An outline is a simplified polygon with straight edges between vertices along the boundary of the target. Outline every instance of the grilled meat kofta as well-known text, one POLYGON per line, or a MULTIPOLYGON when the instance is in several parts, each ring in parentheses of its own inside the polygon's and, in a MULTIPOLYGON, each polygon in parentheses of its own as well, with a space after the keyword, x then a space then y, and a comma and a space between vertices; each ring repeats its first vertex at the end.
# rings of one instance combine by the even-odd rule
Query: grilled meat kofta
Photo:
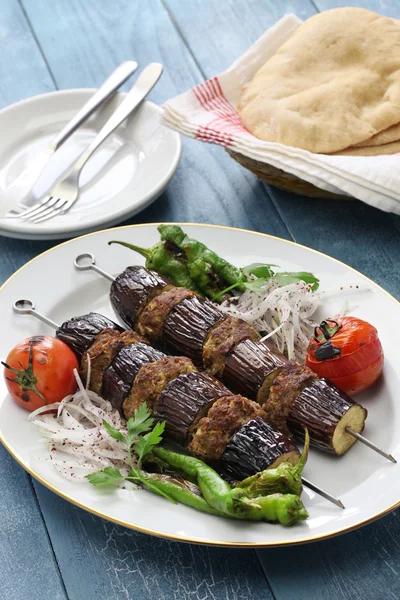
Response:
POLYGON ((90 389, 100 395, 102 391, 103 377, 106 370, 111 364, 118 353, 124 346, 136 343, 140 341, 145 341, 142 337, 132 330, 125 331, 122 333, 114 329, 106 328, 94 338, 94 342, 92 344, 84 354, 81 360, 80 373, 82 380, 85 384, 87 380, 90 360, 90 389))
POLYGON ((84 384, 87 384, 88 375, 90 369, 90 389, 99 394, 101 393, 103 375, 105 371, 123 345, 120 339, 121 335, 116 329, 106 328, 94 338, 94 342, 82 356, 80 368, 80 376, 84 384))
POLYGON ((166 357, 143 365, 135 378, 134 382, 130 391, 123 403, 123 410, 125 418, 128 419, 134 416, 134 411, 140 407, 146 401, 149 410, 153 411, 153 404, 164 390, 169 382, 174 380, 180 376, 196 370, 195 366, 189 358, 172 356, 166 356, 166 357))
POLYGON ((309 428, 311 444, 334 454, 344 454, 356 440, 346 432, 346 423, 351 419, 351 428, 359 433, 363 430, 367 411, 326 380, 317 380, 308 368, 289 361, 277 350, 268 344, 260 342, 257 332, 244 321, 228 316, 208 300, 202 300, 192 292, 171 286, 168 281, 157 274, 149 275, 146 280, 146 289, 142 284, 144 267, 129 267, 111 284, 110 299, 118 314, 120 288, 118 280, 131 280, 130 286, 126 285, 124 291, 124 310, 123 319, 139 331, 145 331, 147 322, 141 325, 141 319, 150 305, 152 322, 156 324, 157 343, 169 352, 187 356, 198 366, 216 375, 233 391, 259 403, 267 413, 269 421, 276 427, 291 434, 303 432, 305 427, 309 428), (333 397, 335 402, 329 419, 326 412, 333 397), (316 381, 325 382, 315 386, 316 381), (140 291, 136 294, 135 285, 140 291))
MULTIPOLYGON (((217 379, 211 375, 197 370, 192 361, 186 357, 168 356, 149 345, 145 339, 132 331, 120 332, 107 328, 97 334, 81 362, 81 370, 87 377, 89 358, 91 369, 95 373, 94 384, 98 390, 102 373, 101 394, 107 399, 129 419, 144 401, 158 420, 166 422, 165 433, 198 458, 204 458, 222 472, 236 473, 239 480, 255 473, 251 461, 235 466, 230 464, 229 453, 225 455, 226 445, 235 443, 232 438, 249 421, 259 422, 260 431, 259 438, 254 425, 252 439, 248 438, 247 451, 251 453, 258 452, 267 444, 274 446, 263 449, 263 458, 255 462, 263 470, 277 464, 277 445, 275 439, 285 439, 278 449, 282 460, 298 461, 300 455, 292 442, 264 420, 266 416, 260 405, 239 395, 234 395, 217 379), (265 435, 265 428, 269 431, 269 437, 265 435)), ((81 317, 77 322, 84 321, 86 317, 81 317)), ((78 346, 76 333, 74 344, 78 346)), ((91 379, 88 386, 92 389, 91 379)))
POLYGON ((222 376, 226 367, 227 359, 236 346, 245 340, 258 341, 260 337, 256 330, 246 322, 240 319, 233 317, 228 317, 218 323, 212 328, 203 345, 202 357, 204 367, 207 371, 216 376, 222 376))
POLYGON ((265 417, 265 413, 257 403, 241 396, 232 394, 218 399, 209 410, 207 415, 201 419, 191 431, 191 439, 188 445, 189 451, 205 461, 214 462, 220 460, 224 452, 226 446, 236 431, 246 422, 258 416, 265 417))
POLYGON ((105 370, 103 378, 102 391, 101 395, 121 412, 124 400, 126 399, 141 368, 151 362, 160 360, 166 356, 163 353, 155 349, 148 344, 143 342, 137 342, 123 347, 117 354, 110 366, 105 370))
POLYGON ((173 287, 164 291, 161 287, 162 293, 155 296, 147 302, 140 316, 137 327, 138 331, 156 346, 162 344, 165 322, 168 316, 175 306, 184 300, 193 298, 197 293, 185 288, 173 287))

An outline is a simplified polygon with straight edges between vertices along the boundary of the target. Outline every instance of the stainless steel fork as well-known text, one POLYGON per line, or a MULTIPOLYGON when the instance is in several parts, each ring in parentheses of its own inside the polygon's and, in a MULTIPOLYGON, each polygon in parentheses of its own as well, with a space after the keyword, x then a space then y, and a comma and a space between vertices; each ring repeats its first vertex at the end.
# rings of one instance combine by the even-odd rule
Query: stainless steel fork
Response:
POLYGON ((38 223, 42 222, 70 209, 79 197, 79 177, 84 166, 91 156, 106 139, 132 112, 144 99, 157 82, 163 71, 162 65, 158 63, 150 63, 142 72, 129 92, 89 146, 79 157, 70 168, 62 180, 56 183, 45 197, 36 205, 19 215, 21 219, 38 223))

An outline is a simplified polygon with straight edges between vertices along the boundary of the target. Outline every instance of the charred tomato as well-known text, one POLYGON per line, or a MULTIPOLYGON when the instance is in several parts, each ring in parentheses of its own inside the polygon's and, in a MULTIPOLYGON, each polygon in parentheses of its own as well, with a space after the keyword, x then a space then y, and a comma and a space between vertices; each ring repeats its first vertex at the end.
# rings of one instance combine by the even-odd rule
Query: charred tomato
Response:
POLYGON ((383 348, 379 339, 377 329, 368 322, 352 316, 347 316, 334 320, 325 320, 315 329, 314 336, 310 341, 305 364, 321 377, 329 379, 335 383, 339 388, 350 395, 356 395, 369 387, 378 379, 382 372, 384 360, 383 348))
POLYGON ((8 354, 6 361, 2 363, 5 368, 4 372, 7 388, 15 402, 27 410, 31 411, 45 405, 60 401, 67 395, 75 392, 77 386, 73 371, 79 367, 77 358, 67 345, 59 339, 49 336, 36 336, 22 340, 8 354))

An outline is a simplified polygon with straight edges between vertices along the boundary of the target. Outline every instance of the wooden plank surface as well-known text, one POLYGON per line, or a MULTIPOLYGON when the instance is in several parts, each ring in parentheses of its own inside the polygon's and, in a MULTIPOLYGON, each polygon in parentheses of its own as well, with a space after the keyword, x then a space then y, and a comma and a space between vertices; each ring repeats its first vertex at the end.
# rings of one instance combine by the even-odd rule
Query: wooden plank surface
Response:
POLYGON ((167 541, 135 532, 96 517, 62 500, 40 485, 36 485, 41 504, 70 600, 109 600, 185 600, 223 599, 236 600, 274 600, 256 556, 252 550, 217 548, 167 541))
POLYGON ((39 508, 29 475, 17 463, 0 444, 0 462, 2 473, 0 479, 0 561, 1 566, 0 585, 0 598, 6 600, 40 599, 65 600, 67 597, 42 515, 39 508))
POLYGON ((397 0, 361 0, 358 2, 343 0, 314 0, 315 5, 319 11, 323 11, 335 8, 352 6, 365 8, 376 12, 382 15, 398 19, 400 16, 400 7, 397 0))
MULTIPOLYGON (((0 461, 2 474, 0 480, 0 562, 1 566, 0 587, 0 598, 10 600, 20 600, 31 597, 51 598, 55 600, 63 600, 67 598, 48 534, 29 476, 25 472, 11 457, 4 448, 0 445, 0 461)), ((3 0, 1 4, 0 17, 0 107, 37 93, 51 91, 54 87, 51 76, 30 28, 18 3, 13 1, 3 0)), ((14 241, 3 245, 0 237, 0 283, 22 262, 28 260, 37 253, 37 249, 28 244, 14 241)))
MULTIPOLYGON (((0 509, 10 537, 0 551, 8 562, 0 580, 0 596, 17 600, 67 597, 73 600, 136 598, 203 598, 301 600, 398 598, 400 594, 398 573, 400 569, 399 526, 395 513, 362 530, 333 540, 301 547, 257 552, 272 589, 273 596, 253 551, 205 548, 159 540, 121 528, 81 511, 35 483, 35 487, 57 561, 53 557, 29 478, 2 448, 0 459, 7 467, 0 485, 9 491, 0 496, 0 509), (15 506, 25 512, 26 546, 21 545, 15 506), (46 562, 46 583, 41 580, 36 557, 46 562), (17 582, 12 566, 16 560, 24 564, 27 576, 20 569, 17 582), (38 539, 39 551, 32 557, 33 540, 38 539), (57 570, 58 563, 66 588, 65 592, 57 570)), ((156 59, 164 64, 165 72, 151 99, 159 103, 225 68, 282 15, 292 11, 302 18, 335 5, 334 0, 286 0, 279 3, 269 0, 237 0, 233 2, 165 0, 85 0, 20 0, 29 22, 27 22, 16 0, 2 0, 0 43, 3 59, 0 69, 0 102, 4 105, 26 96, 57 88, 97 86, 120 61, 133 57, 142 66, 156 59)), ((297 240, 342 259, 372 277, 396 295, 400 295, 400 275, 398 271, 400 218, 380 212, 355 201, 343 202, 313 200, 286 194, 264 185, 225 154, 222 149, 184 139, 182 162, 167 191, 151 207, 129 222, 145 222, 175 220, 209 222, 243 227, 297 240)), ((0 282, 29 259, 55 243, 15 241, 0 237, 0 282)), ((363 5, 400 18, 400 6, 393 2, 367 2, 363 5)))

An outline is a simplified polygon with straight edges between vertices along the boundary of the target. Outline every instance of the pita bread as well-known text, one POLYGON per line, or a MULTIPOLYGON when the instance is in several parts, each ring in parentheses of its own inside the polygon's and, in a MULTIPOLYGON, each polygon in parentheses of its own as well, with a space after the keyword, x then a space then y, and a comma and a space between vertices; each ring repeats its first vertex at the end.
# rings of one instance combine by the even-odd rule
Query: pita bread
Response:
POLYGON ((386 155, 400 153, 400 141, 394 141, 394 142, 386 144, 380 146, 358 147, 350 147, 344 150, 334 153, 334 155, 361 156, 373 156, 386 155))
POLYGON ((262 140, 278 142, 318 153, 332 153, 355 145, 400 122, 400 21, 381 16, 371 11, 359 8, 341 8, 323 12, 312 17, 300 26, 294 33, 255 75, 242 92, 238 106, 238 110, 244 126, 254 135, 262 140))
POLYGON ((364 147, 373 146, 379 146, 390 143, 400 140, 400 122, 388 128, 373 136, 368 140, 367 140, 355 145, 358 146, 364 147))

